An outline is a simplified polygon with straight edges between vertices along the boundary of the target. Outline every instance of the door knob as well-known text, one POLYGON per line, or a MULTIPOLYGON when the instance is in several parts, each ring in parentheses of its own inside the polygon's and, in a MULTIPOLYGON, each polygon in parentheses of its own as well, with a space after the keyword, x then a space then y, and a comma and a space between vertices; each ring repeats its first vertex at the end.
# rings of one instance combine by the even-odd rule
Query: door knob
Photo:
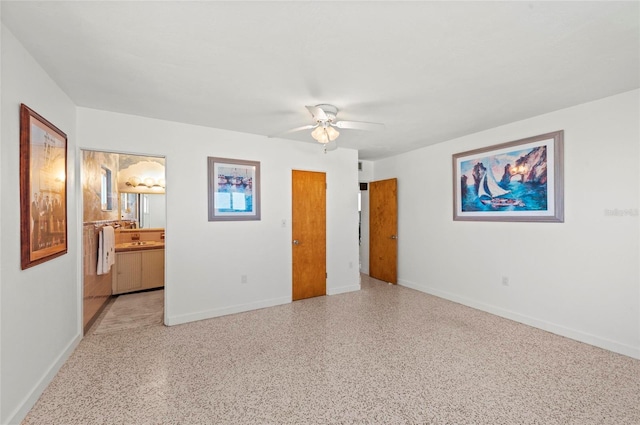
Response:
POLYGON ((389 237, 393 240, 397 240, 398 239, 397 235, 392 235, 389 237))
POLYGON ((299 245, 299 241, 297 240, 293 240, 293 245, 299 245))

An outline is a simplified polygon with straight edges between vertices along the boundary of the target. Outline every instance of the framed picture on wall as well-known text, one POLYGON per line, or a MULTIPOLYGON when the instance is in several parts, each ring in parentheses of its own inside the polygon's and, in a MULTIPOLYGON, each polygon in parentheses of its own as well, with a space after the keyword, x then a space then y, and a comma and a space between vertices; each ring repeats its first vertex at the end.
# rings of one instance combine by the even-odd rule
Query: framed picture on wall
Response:
POLYGON ((23 270, 65 254, 67 250, 67 138, 66 134, 23 103, 20 108, 20 178, 21 242, 21 266, 23 270))
POLYGON ((208 221, 217 221, 260 220, 260 163, 256 161, 212 157, 208 157, 208 221))
POLYGON ((453 176, 454 220, 481 221, 564 222, 563 183, 563 130, 460 153, 453 155, 453 176))

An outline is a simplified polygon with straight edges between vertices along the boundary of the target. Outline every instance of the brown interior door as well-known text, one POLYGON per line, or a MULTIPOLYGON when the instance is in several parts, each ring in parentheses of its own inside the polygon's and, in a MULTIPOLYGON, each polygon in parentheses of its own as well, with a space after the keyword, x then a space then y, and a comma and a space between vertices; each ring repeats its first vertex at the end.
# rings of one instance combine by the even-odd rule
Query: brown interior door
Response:
POLYGON ((369 186, 370 218, 370 276, 374 278, 395 284, 397 283, 397 179, 391 179, 371 182, 369 186))
POLYGON ((324 295, 326 294, 326 173, 292 170, 292 259, 293 267, 292 300, 297 300, 324 295))

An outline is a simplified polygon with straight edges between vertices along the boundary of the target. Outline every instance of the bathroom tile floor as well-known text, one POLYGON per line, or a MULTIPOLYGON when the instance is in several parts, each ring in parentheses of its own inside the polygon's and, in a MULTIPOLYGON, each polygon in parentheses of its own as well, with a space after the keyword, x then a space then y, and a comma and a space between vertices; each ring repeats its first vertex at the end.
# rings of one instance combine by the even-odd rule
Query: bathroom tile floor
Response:
POLYGON ((113 299, 104 310, 93 326, 88 330, 87 334, 100 334, 151 326, 159 326, 163 324, 164 310, 164 289, 120 295, 113 299))

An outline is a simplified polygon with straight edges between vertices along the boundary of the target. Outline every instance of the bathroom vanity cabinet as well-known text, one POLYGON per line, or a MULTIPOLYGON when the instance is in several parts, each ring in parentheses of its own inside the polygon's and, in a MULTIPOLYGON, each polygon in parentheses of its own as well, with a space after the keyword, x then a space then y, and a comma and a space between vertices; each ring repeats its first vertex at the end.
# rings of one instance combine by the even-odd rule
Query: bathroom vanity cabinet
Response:
POLYGON ((118 294, 155 288, 164 287, 164 249, 149 249, 145 250, 122 252, 116 252, 116 259, 112 276, 112 294, 118 294))

